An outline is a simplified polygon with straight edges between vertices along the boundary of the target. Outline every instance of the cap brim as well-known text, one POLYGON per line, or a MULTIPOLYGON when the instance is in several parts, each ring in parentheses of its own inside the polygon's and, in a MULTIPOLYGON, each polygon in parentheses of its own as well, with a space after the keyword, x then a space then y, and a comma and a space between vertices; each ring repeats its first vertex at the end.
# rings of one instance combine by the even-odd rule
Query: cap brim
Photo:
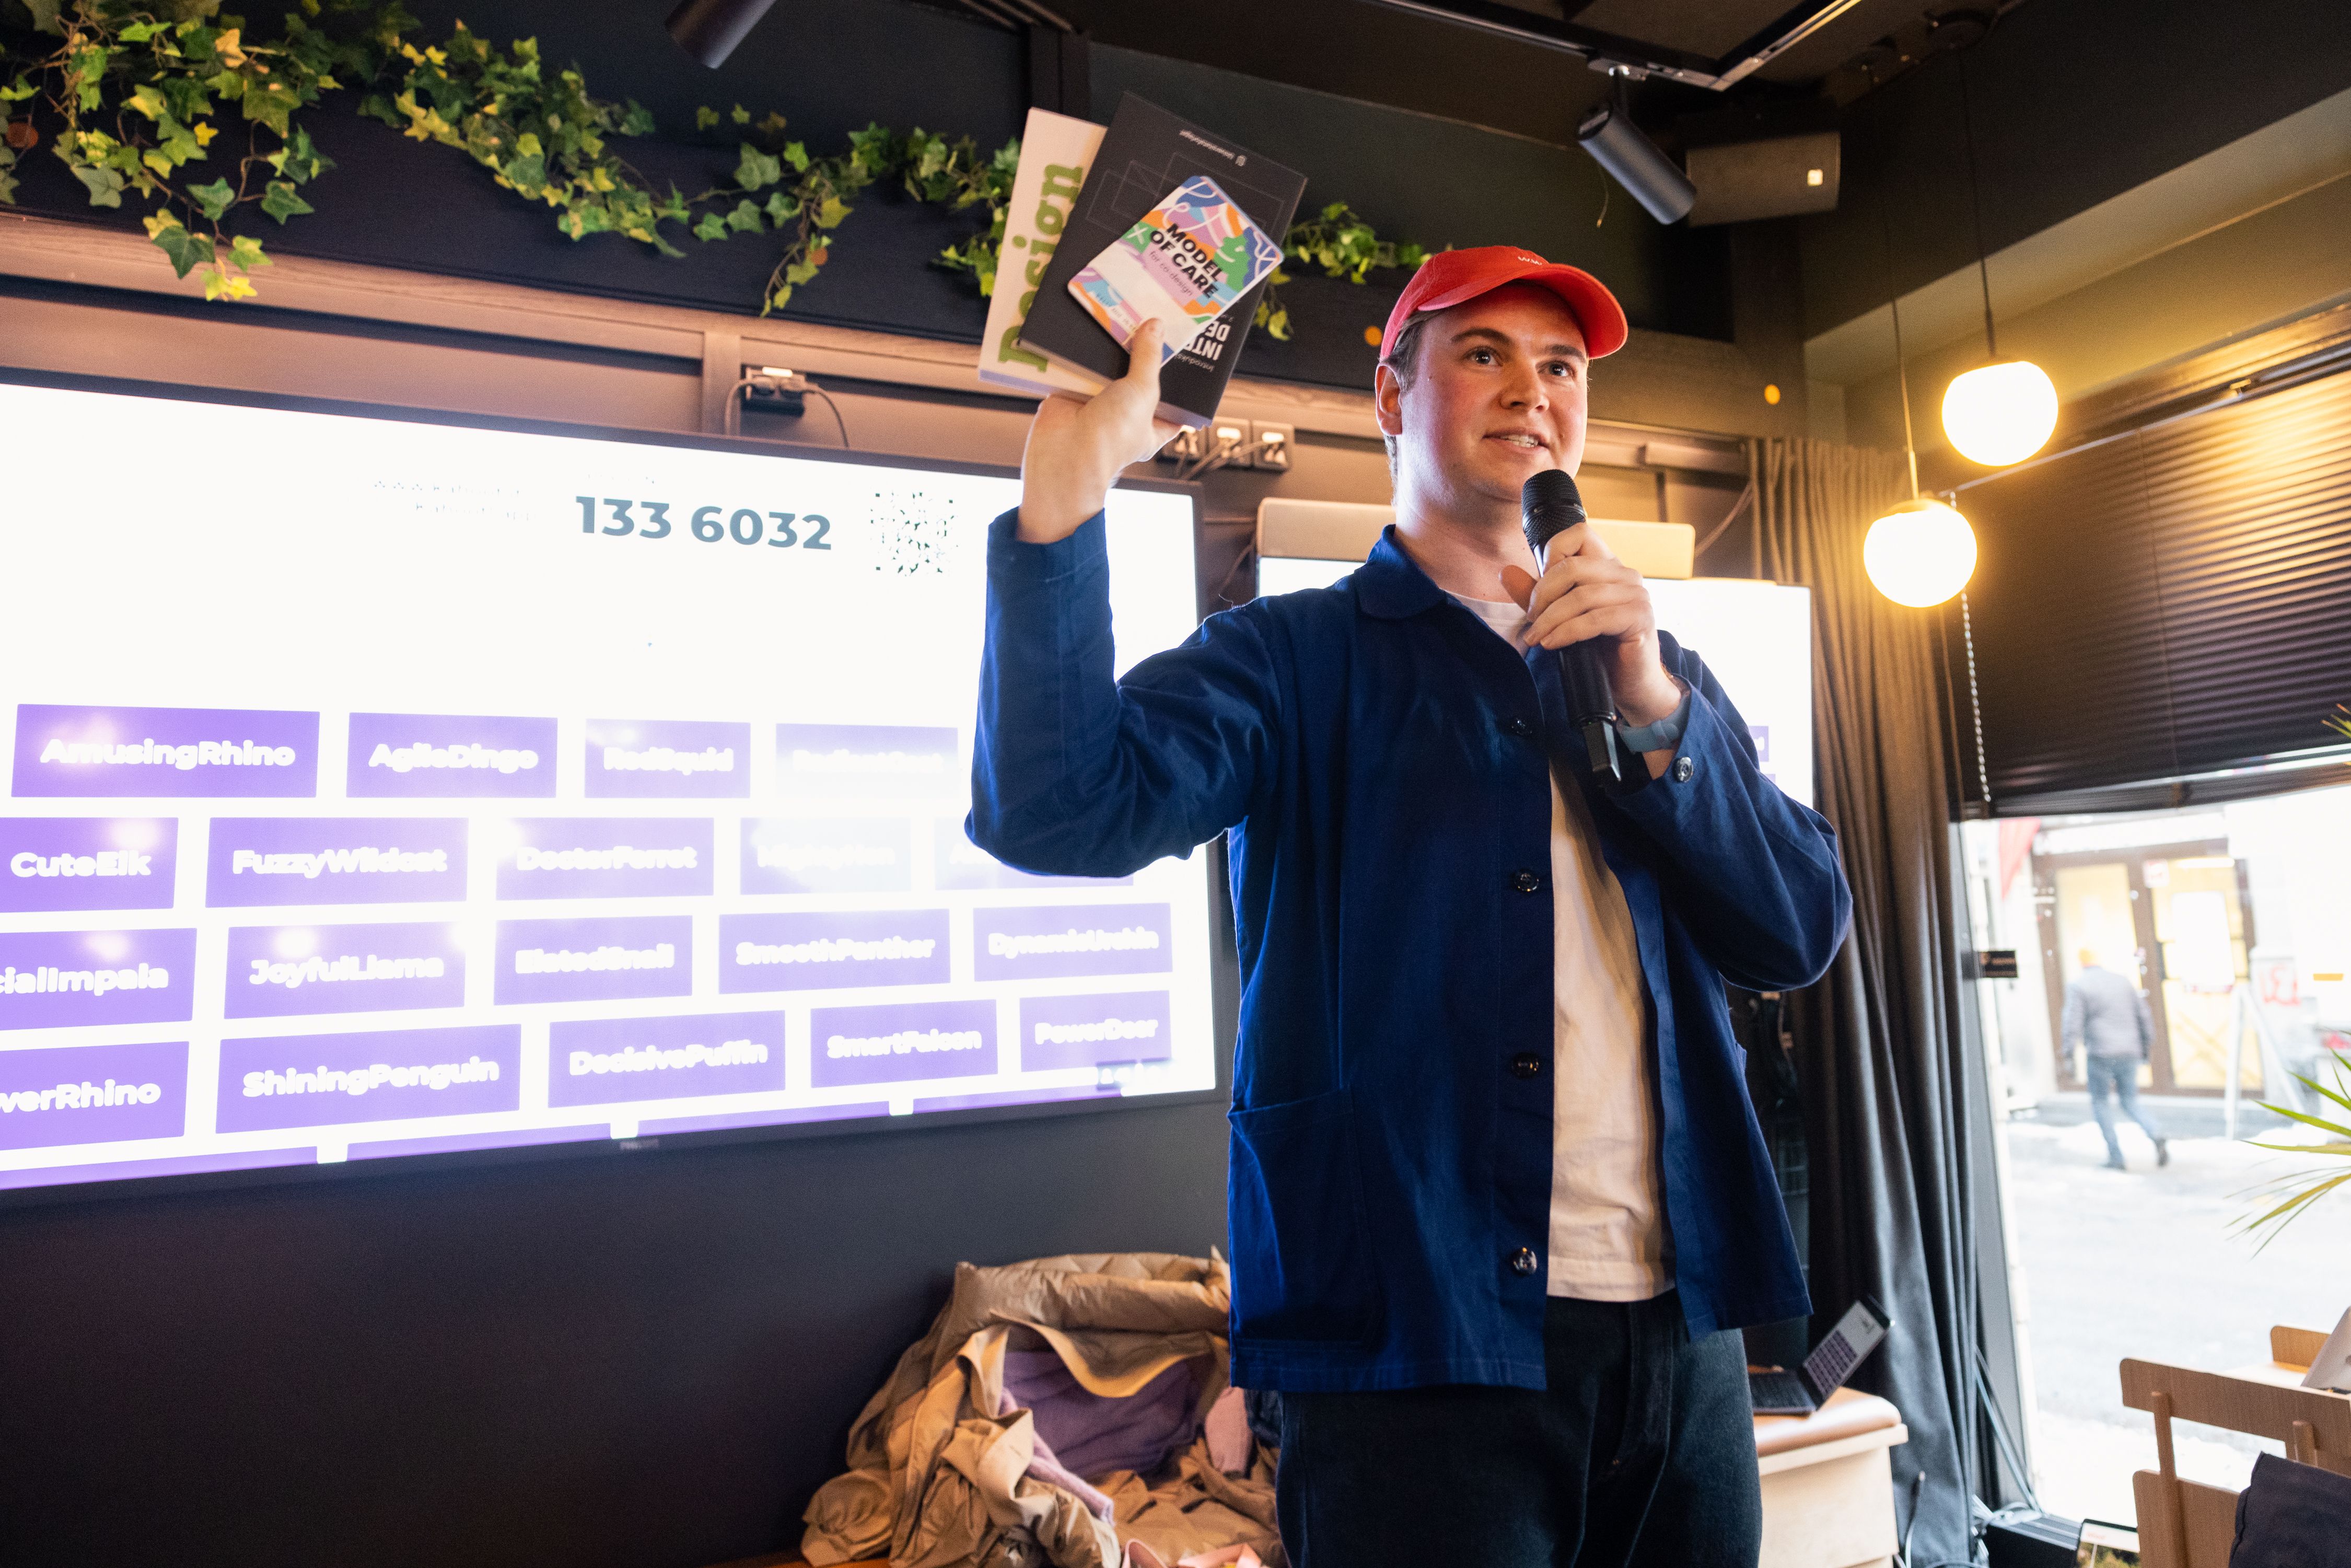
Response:
POLYGON ((1511 284, 1529 283, 1546 287, 1559 297, 1575 315, 1585 340, 1585 352, 1594 360, 1622 349, 1629 336, 1629 327, 1622 308, 1611 292, 1592 275, 1569 266, 1552 264, 1499 278, 1471 280, 1427 298, 1413 314, 1416 316, 1458 306, 1511 284))

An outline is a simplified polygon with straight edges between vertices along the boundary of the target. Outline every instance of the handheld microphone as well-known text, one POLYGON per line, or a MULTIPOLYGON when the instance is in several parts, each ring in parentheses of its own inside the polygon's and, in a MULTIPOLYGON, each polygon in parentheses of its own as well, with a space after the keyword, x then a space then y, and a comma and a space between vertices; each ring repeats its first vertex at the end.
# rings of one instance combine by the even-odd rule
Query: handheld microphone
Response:
MULTIPOLYGON (((1591 773, 1614 788, 1625 782, 1625 760, 1617 742, 1618 714, 1601 643, 1614 640, 1594 638, 1562 648, 1557 653, 1570 718, 1583 740, 1591 773)), ((1526 480, 1521 497, 1524 533, 1541 568, 1548 569, 1547 546, 1557 535, 1587 520, 1574 477, 1562 470, 1547 470, 1526 480)))

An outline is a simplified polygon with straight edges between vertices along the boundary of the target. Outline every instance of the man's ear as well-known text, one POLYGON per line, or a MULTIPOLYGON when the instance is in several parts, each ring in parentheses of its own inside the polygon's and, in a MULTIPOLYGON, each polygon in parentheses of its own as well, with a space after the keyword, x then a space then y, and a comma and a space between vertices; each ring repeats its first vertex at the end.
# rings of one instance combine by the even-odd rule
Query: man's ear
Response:
POLYGON ((1404 430, 1401 402, 1404 389, 1399 376, 1392 366, 1383 363, 1376 368, 1374 388, 1374 404, 1375 419, 1383 434, 1390 437, 1401 435, 1404 430))

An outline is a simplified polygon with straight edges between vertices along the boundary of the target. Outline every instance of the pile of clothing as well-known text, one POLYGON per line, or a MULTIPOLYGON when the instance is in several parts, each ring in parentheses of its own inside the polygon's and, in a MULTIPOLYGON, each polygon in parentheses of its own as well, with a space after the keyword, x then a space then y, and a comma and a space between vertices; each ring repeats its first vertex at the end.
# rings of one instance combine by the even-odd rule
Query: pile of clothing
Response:
POLYGON ((809 1507, 802 1552, 812 1565, 887 1558, 893 1568, 1283 1568, 1274 1517, 1273 1454, 1251 1435, 1239 1392, 1228 1385, 1229 1274, 1222 1259, 1118 1252, 1060 1257, 995 1268, 959 1265, 951 1299, 925 1336, 907 1350, 851 1429, 847 1471, 821 1487, 809 1507))

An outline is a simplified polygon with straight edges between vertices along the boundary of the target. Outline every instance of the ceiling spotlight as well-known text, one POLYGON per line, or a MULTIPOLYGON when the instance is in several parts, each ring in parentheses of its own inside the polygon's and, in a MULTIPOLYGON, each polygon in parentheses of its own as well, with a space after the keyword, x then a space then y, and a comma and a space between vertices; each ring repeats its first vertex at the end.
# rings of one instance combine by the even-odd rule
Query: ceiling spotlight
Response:
POLYGON ((665 28, 675 42, 706 68, 719 68, 768 10, 774 0, 681 0, 665 20, 665 28))
POLYGON ((1587 114, 1578 128, 1578 141, 1586 152, 1661 224, 1672 224, 1687 215, 1698 197, 1692 181, 1634 123, 1628 111, 1627 74, 1620 68, 1611 70, 1612 90, 1608 99, 1587 114))

